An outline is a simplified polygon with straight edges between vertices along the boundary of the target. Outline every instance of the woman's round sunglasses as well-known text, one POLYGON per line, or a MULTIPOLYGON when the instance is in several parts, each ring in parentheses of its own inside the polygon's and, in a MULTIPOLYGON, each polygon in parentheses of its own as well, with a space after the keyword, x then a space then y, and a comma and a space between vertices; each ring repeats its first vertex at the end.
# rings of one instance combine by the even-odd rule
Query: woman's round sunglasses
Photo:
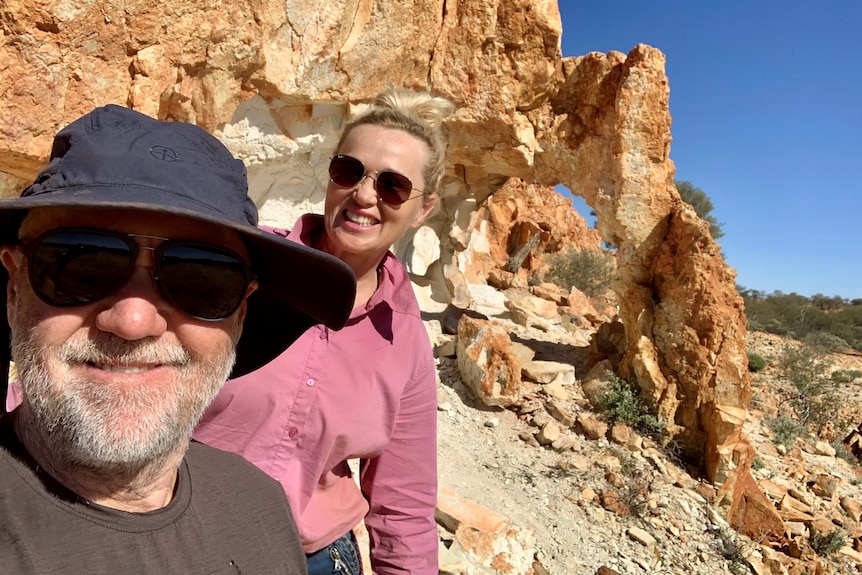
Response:
POLYGON ((351 188, 357 185, 366 177, 371 178, 374 183, 374 188, 380 200, 390 205, 397 206, 410 199, 413 190, 417 190, 424 194, 425 192, 414 187, 410 179, 403 175, 392 171, 385 171, 377 172, 376 176, 366 169, 362 161, 347 155, 340 154, 333 157, 330 162, 329 169, 330 180, 336 185, 342 188, 351 188))
POLYGON ((153 279, 163 297, 185 313, 197 319, 213 321, 230 317, 240 305, 254 276, 243 259, 230 250, 202 243, 136 234, 127 234, 80 228, 61 228, 48 231, 30 243, 22 242, 23 250, 28 262, 30 284, 37 296, 47 304, 57 307, 70 307, 91 304, 111 295, 126 283, 134 268, 140 249, 151 249, 154 253, 153 279), (154 248, 139 246, 136 237, 154 238, 164 241, 154 248))

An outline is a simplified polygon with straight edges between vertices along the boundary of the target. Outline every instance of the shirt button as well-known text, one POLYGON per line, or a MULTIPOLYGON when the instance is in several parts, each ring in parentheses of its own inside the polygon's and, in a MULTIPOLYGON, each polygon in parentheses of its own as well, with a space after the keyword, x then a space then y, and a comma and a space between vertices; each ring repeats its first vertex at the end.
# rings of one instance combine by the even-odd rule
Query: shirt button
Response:
POLYGON ((298 433, 298 429, 294 427, 291 427, 288 432, 288 436, 291 438, 295 437, 298 433))
POLYGON ((310 378, 306 380, 306 385, 310 387, 314 385, 315 384, 315 380, 310 378))

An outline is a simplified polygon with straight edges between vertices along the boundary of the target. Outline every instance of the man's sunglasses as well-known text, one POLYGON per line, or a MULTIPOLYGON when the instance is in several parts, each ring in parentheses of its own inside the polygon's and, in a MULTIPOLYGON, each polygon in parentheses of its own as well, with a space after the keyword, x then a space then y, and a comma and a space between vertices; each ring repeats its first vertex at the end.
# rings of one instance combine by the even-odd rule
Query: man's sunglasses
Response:
POLYGON ((361 161, 351 156, 339 154, 331 159, 329 170, 330 181, 342 188, 351 188, 359 184, 366 176, 371 178, 374 183, 374 188, 380 200, 390 205, 397 206, 408 200, 413 190, 423 191, 413 187, 411 180, 405 176, 395 172, 387 171, 377 172, 376 178, 369 172, 361 161))
POLYGON ((110 295, 123 286, 132 273, 140 250, 149 248, 154 254, 153 279, 163 297, 185 313, 200 320, 221 320, 233 314, 240 305, 254 276, 243 259, 232 251, 203 243, 154 237, 141 234, 127 234, 81 228, 62 228, 48 231, 29 243, 21 242, 28 262, 30 284, 37 296, 47 304, 58 307, 82 306, 96 302, 110 295), (135 237, 155 238, 164 241, 154 248, 139 246, 135 237))

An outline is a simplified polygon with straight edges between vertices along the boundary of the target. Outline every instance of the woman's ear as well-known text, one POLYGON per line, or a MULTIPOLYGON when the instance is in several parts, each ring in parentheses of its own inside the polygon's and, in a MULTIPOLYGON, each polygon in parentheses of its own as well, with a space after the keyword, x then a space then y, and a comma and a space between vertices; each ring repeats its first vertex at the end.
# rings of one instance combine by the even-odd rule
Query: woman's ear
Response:
POLYGON ((427 195, 423 198, 422 206, 411 224, 411 228, 418 228, 425 220, 428 216, 432 214, 437 205, 439 198, 435 192, 427 195))

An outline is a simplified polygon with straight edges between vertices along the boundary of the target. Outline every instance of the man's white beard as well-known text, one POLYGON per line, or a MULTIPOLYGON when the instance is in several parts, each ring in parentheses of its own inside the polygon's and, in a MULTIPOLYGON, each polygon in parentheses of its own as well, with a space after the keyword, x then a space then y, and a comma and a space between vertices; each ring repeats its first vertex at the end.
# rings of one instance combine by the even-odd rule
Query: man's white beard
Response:
MULTIPOLYGON (((36 330, 13 326, 12 347, 24 394, 24 403, 43 440, 63 464, 119 475, 132 475, 145 468, 157 466, 171 455, 185 449, 194 427, 229 375, 235 359, 235 346, 231 337, 226 337, 223 349, 212 358, 194 358, 179 344, 170 345, 149 340, 130 342, 107 333, 100 333, 94 338, 72 338, 60 347, 38 346, 36 330), (173 382, 161 382, 157 385, 116 386, 90 382, 70 376, 69 366, 79 362, 122 364, 144 363, 170 365, 177 375, 173 382)), ((123 374, 117 374, 117 381, 123 380, 123 374)))

